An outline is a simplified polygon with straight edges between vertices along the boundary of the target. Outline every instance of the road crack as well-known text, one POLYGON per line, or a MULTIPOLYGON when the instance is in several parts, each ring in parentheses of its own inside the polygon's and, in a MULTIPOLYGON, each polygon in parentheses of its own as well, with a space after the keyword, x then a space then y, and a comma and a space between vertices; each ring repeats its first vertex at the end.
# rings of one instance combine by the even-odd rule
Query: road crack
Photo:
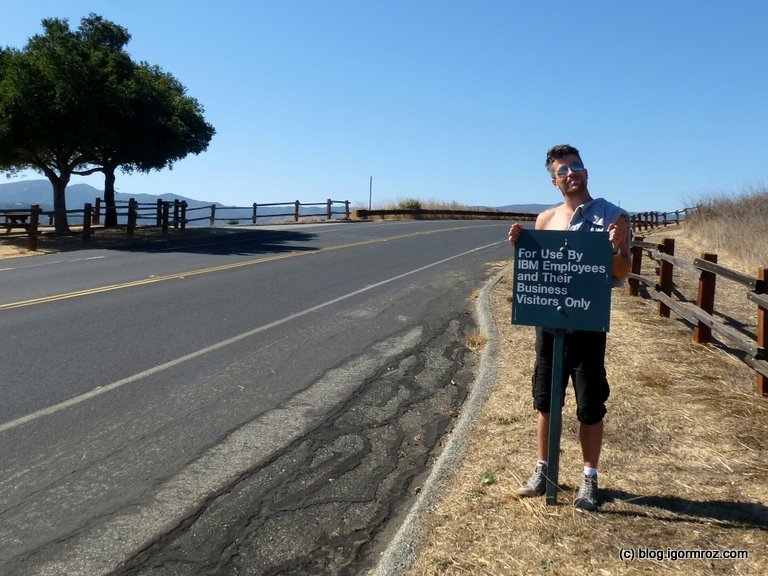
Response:
POLYGON ((227 575, 234 574, 356 574, 373 563, 373 558, 407 512, 409 503, 427 474, 467 394, 475 357, 462 343, 471 318, 465 315, 431 330, 431 338, 400 356, 399 360, 368 379, 321 424, 256 468, 243 473, 235 482, 205 500, 195 512, 114 571, 113 576, 227 575))

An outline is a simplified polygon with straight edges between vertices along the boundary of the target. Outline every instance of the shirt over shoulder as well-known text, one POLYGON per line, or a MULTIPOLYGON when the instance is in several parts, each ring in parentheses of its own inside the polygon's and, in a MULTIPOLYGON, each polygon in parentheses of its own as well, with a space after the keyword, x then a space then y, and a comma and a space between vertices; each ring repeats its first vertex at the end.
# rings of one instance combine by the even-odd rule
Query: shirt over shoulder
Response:
POLYGON ((609 202, 603 198, 592 199, 577 207, 572 216, 567 230, 601 231, 605 231, 610 223, 615 223, 622 216, 628 217, 628 213, 621 208, 609 202))

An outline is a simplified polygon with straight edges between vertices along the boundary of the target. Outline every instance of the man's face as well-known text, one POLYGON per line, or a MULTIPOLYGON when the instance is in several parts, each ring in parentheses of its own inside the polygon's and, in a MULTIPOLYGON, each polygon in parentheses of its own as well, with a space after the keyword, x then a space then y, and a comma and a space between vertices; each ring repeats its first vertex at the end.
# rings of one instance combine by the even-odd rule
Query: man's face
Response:
POLYGON ((553 161, 550 168, 552 176, 552 183, 556 187, 566 196, 577 196, 587 192, 588 173, 586 169, 580 170, 574 170, 573 168, 583 164, 579 156, 572 154, 561 157, 553 161), (566 172, 562 175, 558 175, 558 170, 566 172))

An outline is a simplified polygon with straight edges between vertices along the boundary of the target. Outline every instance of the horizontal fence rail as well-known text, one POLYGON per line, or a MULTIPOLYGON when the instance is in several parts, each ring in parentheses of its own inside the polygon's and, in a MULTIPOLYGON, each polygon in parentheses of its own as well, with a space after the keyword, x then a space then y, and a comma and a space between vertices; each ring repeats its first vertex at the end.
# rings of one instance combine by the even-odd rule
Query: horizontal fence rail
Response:
POLYGON ((710 343, 713 332, 720 341, 741 352, 740 359, 756 372, 756 394, 768 397, 768 362, 766 358, 766 345, 768 341, 768 323, 766 317, 768 306, 768 269, 760 267, 754 277, 717 264, 717 254, 705 253, 690 262, 675 256, 674 251, 675 244, 673 239, 663 239, 661 244, 644 242, 642 236, 632 241, 631 249, 632 257, 629 278, 629 295, 640 296, 640 284, 646 287, 648 295, 658 302, 658 314, 666 318, 673 312, 693 326, 693 341, 698 344, 710 343), (748 335, 722 322, 715 317, 715 293, 718 279, 726 280, 744 286, 745 298, 757 306, 756 333, 748 335), (676 269, 686 273, 698 283, 696 302, 673 297, 674 275, 676 269), (654 277, 642 276, 641 271, 644 256, 657 263, 658 274, 654 277))
POLYGON ((302 218, 316 218, 324 216, 326 220, 332 220, 334 216, 341 216, 347 221, 350 217, 350 203, 347 199, 343 201, 328 199, 324 202, 312 203, 302 203, 297 200, 291 203, 254 203, 250 206, 220 206, 214 205, 198 208, 202 210, 206 209, 210 211, 208 219, 212 227, 216 221, 226 221, 230 223, 234 220, 249 220, 253 224, 257 224, 259 218, 263 219, 272 219, 282 217, 291 217, 296 223, 302 218), (270 211, 259 213, 259 209, 271 208, 273 207, 284 207, 287 212, 278 212, 270 211), (302 207, 317 207, 322 206, 326 209, 322 211, 311 210, 302 212, 302 207), (344 206, 342 210, 333 210, 336 205, 344 206), (221 214, 230 214, 226 217, 222 217, 221 214), (247 216, 242 213, 249 211, 247 216))
MULTIPOLYGON (((101 198, 96 198, 94 204, 86 203, 82 209, 66 210, 67 217, 74 216, 76 226, 82 225, 82 241, 87 242, 92 235, 103 229, 102 218, 108 211, 115 221, 122 222, 117 227, 124 227, 128 236, 132 236, 138 228, 159 228, 166 234, 170 228, 184 231, 189 223, 205 222, 211 226, 222 220, 233 226, 243 221, 254 224, 283 217, 290 217, 296 222, 303 218, 350 219, 350 202, 330 199, 316 203, 302 203, 298 200, 288 203, 254 203, 247 207, 208 205, 191 208, 186 201, 175 201, 138 202, 133 199, 115 201, 114 207, 107 207, 101 198), (270 210, 264 213, 265 208, 286 206, 286 212, 270 210), (247 211, 247 217, 243 217, 243 211, 247 211), (322 210, 315 209, 322 205, 322 210)), ((0 209, 0 223, 5 229, 5 235, 20 233, 27 236, 29 250, 37 251, 37 239, 43 232, 40 227, 52 227, 54 223, 54 211, 42 211, 36 204, 27 209, 0 209)))
POLYGON ((507 212, 487 210, 463 210, 441 209, 383 209, 379 210, 359 209, 355 211, 355 218, 364 220, 376 217, 380 218, 393 217, 411 217, 415 219, 426 218, 475 218, 502 219, 535 220, 538 214, 534 213, 529 213, 507 212))

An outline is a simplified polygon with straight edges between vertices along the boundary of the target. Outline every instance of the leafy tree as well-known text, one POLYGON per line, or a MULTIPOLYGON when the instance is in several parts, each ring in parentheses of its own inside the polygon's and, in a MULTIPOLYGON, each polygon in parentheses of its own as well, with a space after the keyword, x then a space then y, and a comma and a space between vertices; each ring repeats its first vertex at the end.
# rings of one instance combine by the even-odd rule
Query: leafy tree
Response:
POLYGON ((0 65, 0 168, 12 173, 31 168, 43 173, 52 183, 57 232, 67 231, 65 189, 74 171, 88 167, 87 151, 81 147, 87 128, 86 121, 91 101, 94 69, 89 65, 89 55, 65 21, 56 19, 47 19, 42 21, 45 33, 31 38, 24 51, 4 49, 0 65))
POLYGON ((134 68, 131 79, 120 86, 123 98, 121 110, 114 114, 115 108, 108 108, 103 115, 102 131, 94 142, 95 155, 94 162, 105 175, 105 202, 107 206, 107 225, 116 224, 114 197, 115 172, 118 167, 124 172, 159 170, 165 168, 172 168, 174 163, 192 153, 197 155, 206 149, 215 132, 214 128, 204 120, 202 107, 196 100, 186 95, 186 88, 171 75, 154 66, 142 62, 134 68))
POLYGON ((29 168, 42 172, 53 184, 56 231, 68 231, 65 190, 72 175, 88 175, 99 171, 105 173, 105 201, 107 205, 107 224, 116 224, 114 193, 115 171, 119 168, 126 172, 171 168, 176 161, 191 153, 197 154, 205 150, 216 130, 204 120, 201 106, 173 76, 145 63, 135 64, 124 49, 131 37, 125 29, 91 13, 73 33, 65 20, 43 19, 44 34, 32 37, 23 51, 7 48, 0 51, 0 168, 12 173, 29 168))

